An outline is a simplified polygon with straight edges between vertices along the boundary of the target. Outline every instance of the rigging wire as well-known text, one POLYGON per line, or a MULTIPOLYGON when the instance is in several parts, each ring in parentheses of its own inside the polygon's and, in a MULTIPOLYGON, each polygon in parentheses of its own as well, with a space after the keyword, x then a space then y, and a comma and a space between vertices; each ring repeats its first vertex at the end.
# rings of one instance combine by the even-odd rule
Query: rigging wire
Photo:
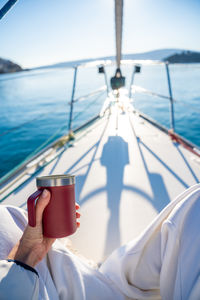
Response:
POLYGON ((45 146, 59 134, 67 125, 66 124, 60 128, 50 137, 43 143, 38 147, 24 159, 16 166, 2 177, 1 179, 0 177, 0 183, 5 181, 11 174, 13 174, 14 171, 19 169, 24 163, 27 163, 27 161, 40 151, 45 146))
POLYGON ((0 20, 4 17, 7 12, 14 6, 17 1, 18 0, 9 0, 0 10, 0 20))
POLYGON ((98 95, 94 100, 95 101, 90 102, 84 109, 84 111, 80 111, 82 112, 76 114, 73 119, 73 121, 77 119, 78 117, 84 113, 85 113, 85 111, 89 108, 90 108, 91 105, 96 103, 97 101, 106 91, 104 91, 98 95))
MULTIPOLYGON (((4 132, 0 133, 0 137, 4 136, 23 127, 26 125, 31 123, 39 119, 48 114, 54 113, 56 111, 54 110, 50 111, 45 112, 47 113, 43 113, 32 119, 18 125, 9 129, 5 130, 4 132)), ((82 96, 74 100, 76 101, 73 102, 76 102, 84 100, 87 98, 91 97, 97 94, 97 91, 99 95, 94 99, 97 99, 106 91, 104 87, 102 87, 102 88, 84 96, 82 96)), ((60 105, 59 108, 64 107, 62 108, 66 108, 66 105, 64 104, 62 105, 60 105)), ((92 103, 94 103, 93 101, 92 103)), ((90 104, 91 106, 91 103, 90 104)))
POLYGON ((38 116, 32 119, 21 124, 11 128, 1 133, 0 136, 1 137, 10 133, 11 132, 12 132, 22 127, 27 124, 31 123, 36 120, 40 118, 41 115, 38 116))
MULTIPOLYGON (((147 89, 140 87, 141 86, 132 85, 132 89, 134 93, 144 94, 155 97, 166 99, 170 100, 170 97, 168 96, 163 95, 155 92, 153 92, 147 89)), ((177 103, 176 105, 178 104, 186 107, 191 111, 195 112, 199 112, 200 114, 200 110, 197 108, 193 109, 191 106, 191 104, 187 103, 184 102, 178 99, 176 99, 172 98, 173 102, 177 103)))
MULTIPOLYGON (((0 138, 1 137, 19 129, 25 126, 26 125, 31 123, 35 121, 48 114, 50 114, 56 111, 54 110, 50 111, 49 111, 45 113, 41 114, 38 116, 32 119, 20 124, 5 131, 0 134, 0 138)), ((64 106, 65 108, 65 105, 64 106)))
POLYGON ((178 104, 179 104, 186 107, 192 111, 193 112, 198 113, 196 112, 200 113, 200 109, 196 108, 194 110, 191 106, 191 104, 183 102, 180 100, 176 100, 178 104))
MULTIPOLYGON (((64 125, 56 130, 57 131, 46 140, 38 147, 23 160, 20 164, 20 165, 25 162, 30 158, 36 154, 47 145, 52 141, 66 128, 67 131, 67 124, 64 125)), ((77 114, 73 119, 73 122, 76 119, 88 109, 91 105, 92 104, 96 103, 97 101, 106 91, 104 91, 93 100, 95 101, 90 102, 85 108, 85 110, 77 114)), ((31 122, 27 122, 25 123, 29 123, 31 122)), ((23 126, 19 126, 17 127, 21 127, 23 126)))
POLYGON ((52 135, 46 140, 30 154, 26 158, 25 160, 27 160, 32 157, 45 147, 47 145, 51 142, 49 141, 53 141, 55 137, 59 137, 57 136, 62 132, 65 127, 67 131, 67 124, 65 124, 65 125, 57 129, 55 133, 52 135))
MULTIPOLYGON (((46 146, 52 141, 66 128, 67 131, 67 124, 65 124, 65 125, 57 129, 55 133, 52 135, 44 142, 31 153, 17 166, 17 168, 25 162, 36 154, 46 146)), ((95 101, 90 102, 88 106, 85 109, 89 108, 91 105, 92 104, 96 103, 97 101, 100 97, 102 95, 106 92, 104 91, 93 100, 95 101)), ((73 121, 79 117, 83 112, 79 113, 73 118, 73 121)))
MULTIPOLYGON (((65 125, 61 127, 51 136, 43 143, 30 154, 27 159, 31 157, 41 150, 44 147, 57 136, 58 136, 58 134, 62 132, 64 129, 65 127, 67 130, 67 124, 65 124, 65 125)), ((100 97, 104 93, 106 92, 104 91, 94 99, 95 100, 91 102, 87 105, 89 106, 86 106, 84 111, 82 111, 76 115, 73 119, 73 121, 76 119, 85 112, 85 110, 91 106, 91 104, 93 104, 97 102, 97 101, 100 97)))

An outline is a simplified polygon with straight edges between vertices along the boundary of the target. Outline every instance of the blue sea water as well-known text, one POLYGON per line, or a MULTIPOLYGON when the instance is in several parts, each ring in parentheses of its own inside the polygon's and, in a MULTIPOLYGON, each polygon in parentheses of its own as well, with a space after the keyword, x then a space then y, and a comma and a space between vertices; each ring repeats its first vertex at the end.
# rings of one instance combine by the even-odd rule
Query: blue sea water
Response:
MULTIPOLYGON (((48 144, 59 137, 67 133, 68 129, 70 102, 71 96, 74 70, 61 68, 60 69, 36 70, 12 74, 0 75, 0 178, 27 158, 36 153, 48 144)), ((187 65, 170 65, 170 71, 172 86, 173 97, 177 100, 175 103, 175 131, 200 147, 200 64, 189 64, 187 65)), ((169 100, 138 93, 134 95, 134 104, 136 108, 148 115, 168 128, 170 127, 169 100)), ((168 88, 165 67, 162 65, 147 66, 142 66, 141 73, 135 75, 134 81, 135 85, 141 86, 154 92, 161 94, 168 95, 168 88)), ((88 68, 79 68, 77 76, 77 82, 75 98, 87 94, 97 89, 105 84, 103 74, 98 74, 96 66, 88 68)), ((105 98, 106 92, 100 94, 83 101, 77 102, 74 106, 73 128, 75 128, 83 123, 99 112, 105 98)), ((127 89, 129 88, 132 71, 132 66, 122 67, 123 74, 126 78, 127 89)), ((114 75, 114 67, 107 67, 106 70, 108 78, 114 75)))

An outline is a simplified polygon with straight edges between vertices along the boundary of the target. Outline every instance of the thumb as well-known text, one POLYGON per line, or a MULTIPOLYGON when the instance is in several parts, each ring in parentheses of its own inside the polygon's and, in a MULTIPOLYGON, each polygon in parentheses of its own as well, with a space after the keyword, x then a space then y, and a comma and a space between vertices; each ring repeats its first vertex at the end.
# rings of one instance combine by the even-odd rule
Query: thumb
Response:
POLYGON ((40 224, 42 222, 42 218, 45 207, 47 206, 50 200, 50 196, 51 196, 50 192, 46 189, 44 189, 41 195, 37 201, 36 206, 36 226, 40 224))

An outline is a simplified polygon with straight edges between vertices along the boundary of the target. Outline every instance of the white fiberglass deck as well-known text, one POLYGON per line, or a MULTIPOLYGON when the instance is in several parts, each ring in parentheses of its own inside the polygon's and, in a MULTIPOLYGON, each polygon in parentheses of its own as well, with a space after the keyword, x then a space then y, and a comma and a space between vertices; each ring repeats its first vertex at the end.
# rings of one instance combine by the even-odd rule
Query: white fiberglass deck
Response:
MULTIPOLYGON (((76 200, 81 206, 81 228, 70 238, 75 246, 83 255, 96 261, 101 261, 117 247, 136 237, 162 209, 181 192, 190 186, 200 181, 200 159, 196 156, 178 144, 172 142, 169 136, 134 113, 130 112, 123 112, 115 107, 112 112, 94 123, 83 132, 79 132, 73 145, 64 152, 37 174, 37 176, 70 173, 76 175, 76 200)), ((35 178, 31 178, 8 197, 3 203, 11 204, 26 208, 26 199, 35 189, 35 178)))

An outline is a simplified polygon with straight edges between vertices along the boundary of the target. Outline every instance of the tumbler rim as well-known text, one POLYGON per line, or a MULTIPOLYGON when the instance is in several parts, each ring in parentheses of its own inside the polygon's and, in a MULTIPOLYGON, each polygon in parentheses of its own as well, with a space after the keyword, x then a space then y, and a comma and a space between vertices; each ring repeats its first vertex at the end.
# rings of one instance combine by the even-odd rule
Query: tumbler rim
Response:
POLYGON ((75 184, 75 176, 73 175, 67 174, 65 175, 53 175, 37 177, 36 179, 36 183, 37 187, 47 187, 60 186, 64 186, 71 185, 75 184))

